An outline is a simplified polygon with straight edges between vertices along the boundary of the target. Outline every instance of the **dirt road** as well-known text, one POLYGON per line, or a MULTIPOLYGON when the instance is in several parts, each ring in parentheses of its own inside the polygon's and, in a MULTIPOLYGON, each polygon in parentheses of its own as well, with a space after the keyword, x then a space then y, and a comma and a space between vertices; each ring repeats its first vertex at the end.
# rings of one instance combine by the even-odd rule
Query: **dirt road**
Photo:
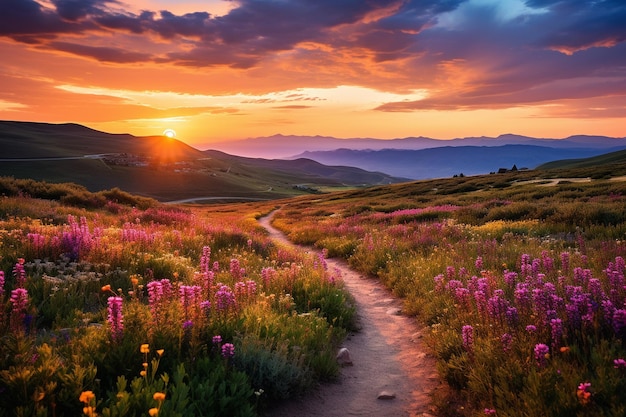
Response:
MULTIPOLYGON (((291 401, 267 412, 266 417, 303 417, 318 416, 333 417, 356 416, 381 417, 392 416, 427 417, 437 415, 431 404, 430 395, 442 385, 435 368, 435 360, 428 353, 415 319, 400 315, 402 303, 377 281, 352 270, 344 260, 328 259, 329 269, 336 269, 340 272, 346 287, 356 300, 359 318, 360 331, 349 335, 343 346, 349 350, 354 365, 342 367, 340 379, 335 383, 323 384, 305 398, 291 401), (380 394, 388 394, 393 399, 379 399, 380 394)), ((260 219, 260 223, 269 231, 272 238, 284 245, 292 245, 281 232, 270 225, 272 215, 260 219)))

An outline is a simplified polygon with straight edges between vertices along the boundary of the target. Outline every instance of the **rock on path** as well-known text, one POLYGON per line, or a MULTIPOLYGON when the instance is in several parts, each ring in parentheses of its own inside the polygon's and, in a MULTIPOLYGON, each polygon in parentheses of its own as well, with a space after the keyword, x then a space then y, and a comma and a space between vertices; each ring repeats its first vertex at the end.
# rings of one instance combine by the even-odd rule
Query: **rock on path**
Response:
MULTIPOLYGON (((345 286, 355 299, 358 313, 360 331, 349 335, 341 347, 349 350, 352 366, 342 367, 339 381, 321 385, 305 397, 281 404, 265 413, 265 417, 308 417, 316 416, 333 417, 356 416, 381 417, 419 417, 436 415, 431 403, 430 395, 442 385, 437 373, 434 358, 425 352, 429 351, 420 336, 421 331, 415 320, 401 314, 402 302, 391 294, 382 284, 351 269, 344 260, 327 259, 328 267, 340 271, 345 286)), ((282 244, 294 246, 282 233, 270 225, 271 215, 258 220, 269 231, 270 237, 282 244)))

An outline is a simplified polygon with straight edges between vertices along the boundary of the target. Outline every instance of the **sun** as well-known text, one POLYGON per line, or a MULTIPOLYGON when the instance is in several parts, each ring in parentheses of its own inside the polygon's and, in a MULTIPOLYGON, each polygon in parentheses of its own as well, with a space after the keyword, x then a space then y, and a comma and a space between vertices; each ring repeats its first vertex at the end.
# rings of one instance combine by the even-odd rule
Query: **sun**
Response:
POLYGON ((176 137, 176 133, 173 129, 169 129, 169 128, 164 130, 163 135, 167 137, 172 139, 176 137))

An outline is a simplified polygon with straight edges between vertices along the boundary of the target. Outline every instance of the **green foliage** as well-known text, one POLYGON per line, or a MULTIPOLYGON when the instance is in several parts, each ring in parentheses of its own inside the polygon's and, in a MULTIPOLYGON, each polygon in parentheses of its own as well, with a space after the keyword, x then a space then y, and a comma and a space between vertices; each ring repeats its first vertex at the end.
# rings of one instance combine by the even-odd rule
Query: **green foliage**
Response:
MULTIPOLYGON (((330 379, 339 373, 333 351, 355 319, 354 305, 337 277, 323 268, 323 260, 307 253, 275 247, 259 227, 255 217, 271 208, 249 207, 249 213, 221 207, 214 210, 160 206, 117 190, 93 194, 79 188, 68 190, 61 188, 58 202, 22 195, 0 199, 0 234, 0 268, 4 275, 0 301, 0 415, 41 415, 72 416, 96 414, 106 416, 137 416, 149 413, 172 416, 254 416, 260 407, 270 407, 272 401, 300 393, 317 380, 330 379), (23 312, 14 312, 10 299, 11 291, 23 286, 28 295, 23 312), (121 300, 120 332, 115 334, 108 302, 113 296, 121 300), (156 302, 149 286, 166 280, 171 285, 163 299, 156 302), (225 287, 235 298, 229 308, 219 307, 217 291, 225 287), (224 358, 221 349, 226 343, 233 344, 234 358, 224 358), (194 300, 182 301, 182 289, 192 289, 194 300), (12 271, 24 267, 24 278, 12 271), (274 272, 266 278, 262 273, 266 268, 274 272), (72 207, 70 201, 90 210, 72 207), (214 343, 213 336, 220 336, 223 341, 214 343), (143 345, 154 348, 145 352, 143 345)), ((8 183, 42 195, 48 184, 14 181, 8 183)))
POLYGON ((626 205, 624 183, 620 181, 567 179, 567 175, 596 178, 588 171, 564 171, 542 178, 538 172, 522 172, 481 177, 436 180, 374 188, 300 202, 297 212, 279 212, 275 223, 292 236, 307 236, 307 241, 346 258, 353 267, 378 278, 405 300, 404 311, 414 314, 431 330, 429 339, 441 376, 453 390, 449 396, 438 400, 451 415, 483 415, 485 409, 496 409, 497 415, 516 416, 622 416, 626 401, 617 394, 623 387, 625 365, 617 361, 626 357, 623 334, 615 334, 611 313, 603 313, 608 296, 592 300, 594 322, 583 330, 574 325, 572 288, 579 287, 584 294, 592 292, 587 282, 573 277, 574 267, 586 272, 606 291, 612 287, 611 308, 624 309, 623 289, 613 287, 625 275, 622 267, 615 267, 626 254, 626 205), (532 290, 541 290, 546 282, 554 286, 559 303, 551 313, 563 321, 563 334, 554 342, 550 321, 540 312, 530 313, 515 303, 515 284, 506 284, 505 275, 513 270, 520 275, 522 253, 533 261, 541 274, 525 272, 515 282, 528 282, 532 290), (498 290, 509 305, 517 306, 520 322, 513 326, 502 316, 491 317, 486 303, 498 290), (543 367, 538 368, 533 348, 540 343, 549 345, 549 357, 543 367), (487 287, 484 310, 478 309, 477 280, 482 280, 487 287), (470 324, 474 330, 471 350, 464 345, 462 327, 470 324), (456 279, 467 292, 465 301, 446 285, 456 279), (351 251, 336 250, 343 239, 357 244, 351 251), (525 325, 538 326, 536 333, 528 333, 525 325), (354 211, 366 201, 370 210, 354 211), (569 263, 560 263, 562 253, 568 254, 569 263))

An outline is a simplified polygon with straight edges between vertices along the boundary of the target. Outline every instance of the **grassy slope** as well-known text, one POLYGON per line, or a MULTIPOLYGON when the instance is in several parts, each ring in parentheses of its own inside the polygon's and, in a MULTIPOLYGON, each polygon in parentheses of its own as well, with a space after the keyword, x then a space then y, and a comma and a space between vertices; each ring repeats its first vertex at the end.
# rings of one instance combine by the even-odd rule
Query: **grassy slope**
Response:
POLYGON ((558 168, 562 169, 573 168, 585 168, 618 164, 622 164, 626 163, 626 151, 622 150, 601 155, 595 157, 579 159, 571 159, 554 161, 542 165, 537 169, 553 169, 558 168))
POLYGON ((353 168, 329 168, 313 162, 306 164, 289 161, 274 161, 240 158, 217 152, 205 153, 178 141, 159 136, 151 137, 136 137, 124 134, 115 135, 97 131, 75 124, 54 124, 0 121, 0 158, 13 159, 79 157, 86 155, 113 153, 149 156, 153 161, 151 167, 128 167, 117 165, 107 165, 103 161, 91 159, 24 161, 0 161, 0 176, 11 176, 17 178, 29 178, 51 182, 74 182, 96 191, 118 187, 122 190, 155 198, 163 201, 190 198, 223 196, 276 199, 302 194, 301 190, 294 189, 294 184, 307 184, 313 187, 337 187, 345 184, 356 185, 393 182, 390 177, 353 168), (171 165, 177 161, 186 161, 188 165, 182 166, 171 165), (194 172, 175 172, 185 167, 194 172))

